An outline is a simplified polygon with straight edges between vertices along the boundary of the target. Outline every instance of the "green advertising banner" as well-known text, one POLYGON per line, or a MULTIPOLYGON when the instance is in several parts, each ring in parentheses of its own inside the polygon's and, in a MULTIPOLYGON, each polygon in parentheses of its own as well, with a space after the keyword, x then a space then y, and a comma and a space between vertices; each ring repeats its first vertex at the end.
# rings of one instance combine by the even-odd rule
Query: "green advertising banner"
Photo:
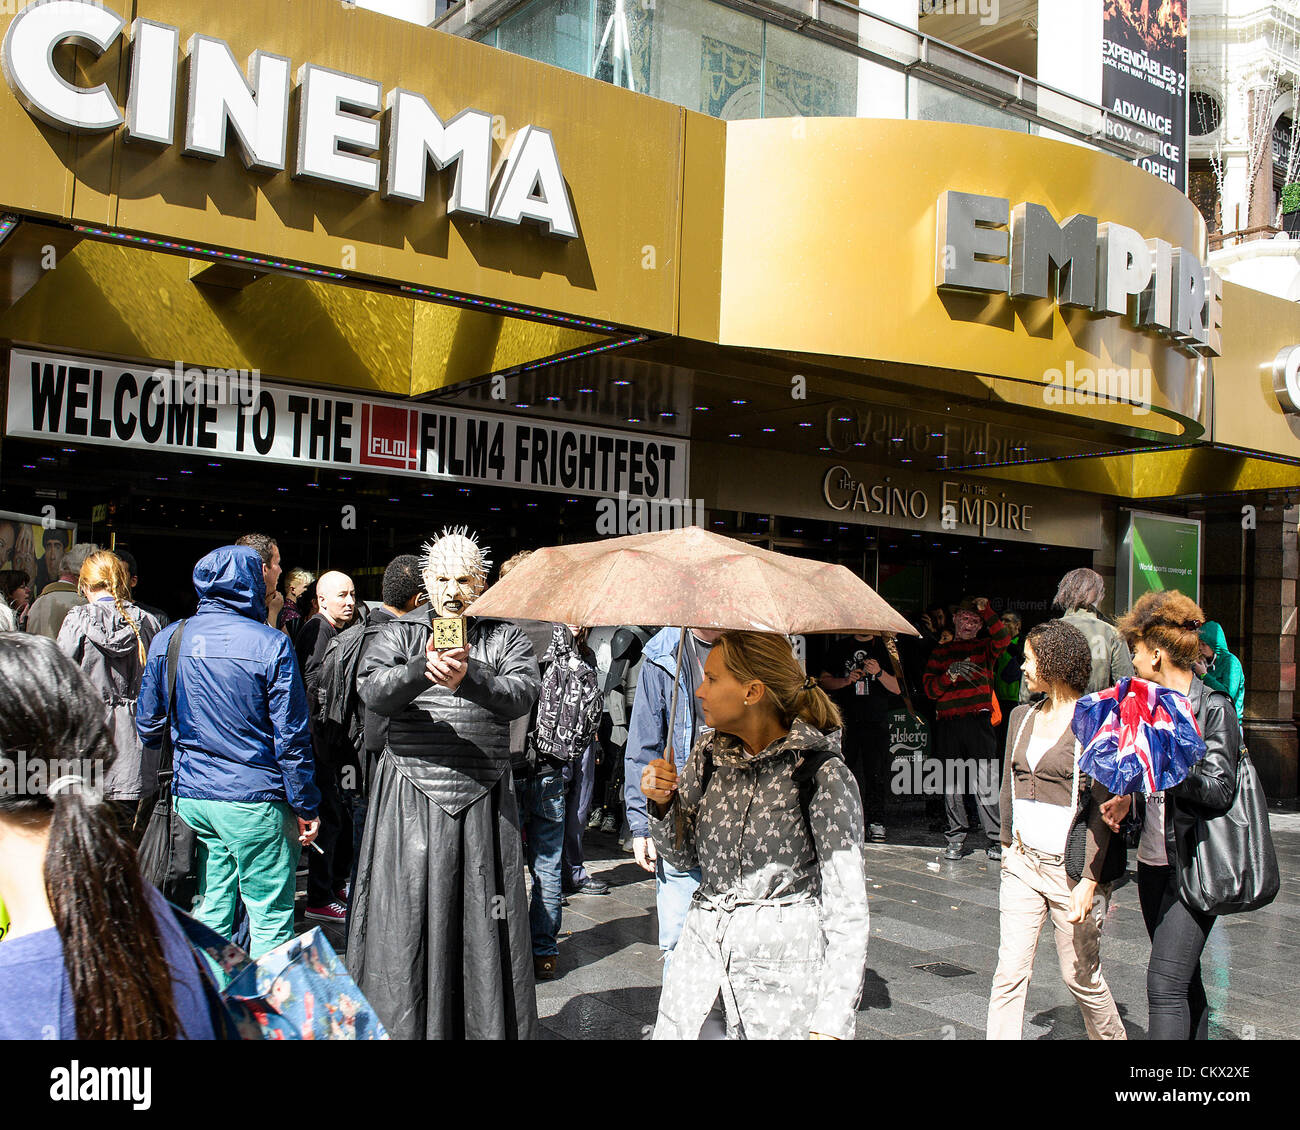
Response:
POLYGON ((1201 524, 1200 520, 1130 511, 1124 511, 1127 521, 1117 567, 1120 593, 1126 593, 1129 608, 1145 593, 1177 589, 1199 603, 1201 566, 1201 524))

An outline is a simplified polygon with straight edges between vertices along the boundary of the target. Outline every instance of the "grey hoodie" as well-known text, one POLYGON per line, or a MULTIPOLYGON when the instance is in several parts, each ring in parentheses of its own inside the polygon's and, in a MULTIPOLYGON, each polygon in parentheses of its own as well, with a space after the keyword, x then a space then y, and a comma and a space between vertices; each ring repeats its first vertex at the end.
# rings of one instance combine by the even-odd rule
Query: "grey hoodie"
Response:
MULTIPOLYGON (((131 802, 156 792, 156 752, 149 766, 144 765, 142 745, 135 724, 136 703, 145 666, 140 659, 135 632, 110 600, 98 600, 70 608, 60 627, 57 644, 77 665, 104 698, 108 725, 116 743, 117 757, 103 784, 106 798, 131 802)), ((130 603, 125 610, 138 627, 145 652, 160 629, 157 619, 130 603)))

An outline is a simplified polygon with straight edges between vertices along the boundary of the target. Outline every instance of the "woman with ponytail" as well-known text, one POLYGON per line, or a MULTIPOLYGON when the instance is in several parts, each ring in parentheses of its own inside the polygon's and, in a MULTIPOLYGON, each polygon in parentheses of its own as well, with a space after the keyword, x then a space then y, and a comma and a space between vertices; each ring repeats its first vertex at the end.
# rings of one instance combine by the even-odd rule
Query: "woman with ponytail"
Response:
POLYGON ((703 874, 666 975, 654 1038, 694 1039, 725 1031, 729 1038, 768 1039, 851 1038, 863 980, 869 929, 863 842, 863 814, 858 790, 832 736, 840 727, 839 711, 813 678, 805 678, 783 636, 727 630, 712 648, 698 693, 707 726, 681 772, 662 758, 651 762, 641 777, 658 854, 680 870, 698 867, 703 874))
POLYGON ((46 637, 0 634, 0 795, 0 897, 13 924, 0 947, 0 1039, 211 1039, 214 1031, 197 961, 178 923, 161 896, 142 882, 134 849, 122 836, 100 789, 117 755, 99 697, 73 664, 46 637))
POLYGON ((58 647, 78 665, 103 700, 109 734, 117 746, 118 756, 113 773, 105 783, 106 797, 118 810, 133 839, 138 838, 135 828, 136 811, 142 798, 155 793, 157 766, 144 764, 143 747, 135 725, 136 705, 149 644, 160 629, 157 619, 131 602, 127 565, 114 553, 102 550, 91 554, 81 567, 77 587, 87 603, 73 607, 65 617, 57 638, 58 647))

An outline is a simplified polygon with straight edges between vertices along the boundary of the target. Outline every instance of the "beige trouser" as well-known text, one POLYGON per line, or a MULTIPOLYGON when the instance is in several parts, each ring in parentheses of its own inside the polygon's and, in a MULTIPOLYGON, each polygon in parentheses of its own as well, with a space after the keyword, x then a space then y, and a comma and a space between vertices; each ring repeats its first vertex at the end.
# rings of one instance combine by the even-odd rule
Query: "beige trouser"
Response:
POLYGON ((1053 925, 1062 978, 1078 1002, 1090 1039, 1127 1039, 1112 995, 1100 971, 1100 929, 1110 888, 1100 886, 1092 908, 1082 924, 1068 922, 1071 888, 1062 862, 1051 862, 1015 845, 1005 850, 1001 870, 999 959, 993 982, 987 1021, 988 1039, 1021 1039, 1025 1003, 1040 931, 1049 915, 1053 925))

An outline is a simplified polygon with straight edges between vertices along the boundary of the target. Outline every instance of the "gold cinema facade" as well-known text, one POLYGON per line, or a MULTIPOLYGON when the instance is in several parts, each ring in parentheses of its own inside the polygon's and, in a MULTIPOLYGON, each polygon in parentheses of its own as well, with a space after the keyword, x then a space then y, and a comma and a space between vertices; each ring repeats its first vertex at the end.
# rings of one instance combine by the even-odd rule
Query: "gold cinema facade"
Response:
MULTIPOLYGON (((883 517, 838 484, 876 482, 890 455, 830 446, 817 428, 795 429, 796 385, 818 404, 852 403, 995 422, 1030 438, 991 457, 975 444, 939 463, 918 458, 906 475, 932 474, 928 495, 939 500, 944 467, 1032 499, 1030 526, 1049 529, 1052 491, 1102 507, 1300 488, 1300 426, 1282 357, 1300 342, 1296 305, 1219 281, 1207 268, 1206 226, 1189 198, 1144 171, 1078 145, 996 129, 934 122, 856 119, 722 121, 473 42, 334 2, 57 0, 0 14, 6 84, 0 90, 0 234, 0 342, 10 349, 116 359, 134 364, 258 371, 271 381, 403 400, 454 397, 543 370, 574 387, 595 370, 630 381, 645 373, 716 401, 690 423, 690 495, 711 508, 766 509, 758 492, 788 459, 809 467, 802 511, 868 524, 883 517), (763 390, 772 434, 742 424, 755 405, 731 407, 728 381, 763 390), (1097 373, 1136 375, 1107 385, 1097 373)), ((1256 712, 1280 726, 1290 716, 1294 647, 1279 627, 1273 664, 1283 695, 1256 712)), ((1294 796, 1294 732, 1279 790, 1294 796)), ((8 414, 6 441, 35 437, 8 414)), ((627 427, 653 432, 657 420, 629 417, 627 427)), ((1088 529, 1079 546, 1114 539, 1088 529)))

